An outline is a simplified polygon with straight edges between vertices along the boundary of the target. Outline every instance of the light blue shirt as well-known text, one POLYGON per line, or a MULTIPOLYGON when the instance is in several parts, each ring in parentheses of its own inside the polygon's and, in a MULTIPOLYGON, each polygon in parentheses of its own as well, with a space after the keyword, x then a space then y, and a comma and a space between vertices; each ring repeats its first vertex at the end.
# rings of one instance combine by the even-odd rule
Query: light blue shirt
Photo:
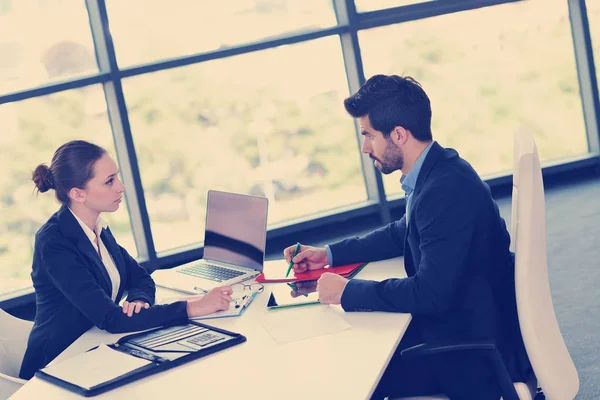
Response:
POLYGON ((332 253, 330 249, 329 245, 325 245, 326 250, 327 252, 328 264, 331 265, 332 265, 333 261, 333 258, 332 253))
POLYGON ((419 174, 425 159, 432 146, 434 142, 433 140, 425 149, 417 159, 415 163, 407 175, 402 175, 400 181, 402 188, 406 194, 406 225, 409 221, 410 211, 410 207, 412 194, 415 188, 419 174))
MULTIPOLYGON (((417 159, 415 163, 407 175, 403 175, 400 179, 401 185, 406 194, 406 223, 408 224, 409 217, 410 205, 411 196, 414 190, 421 169, 425 159, 432 146, 435 141, 432 141, 425 149, 417 159)), ((329 246, 327 244, 325 247, 327 252, 328 262, 331 266, 333 262, 333 256, 329 246)))

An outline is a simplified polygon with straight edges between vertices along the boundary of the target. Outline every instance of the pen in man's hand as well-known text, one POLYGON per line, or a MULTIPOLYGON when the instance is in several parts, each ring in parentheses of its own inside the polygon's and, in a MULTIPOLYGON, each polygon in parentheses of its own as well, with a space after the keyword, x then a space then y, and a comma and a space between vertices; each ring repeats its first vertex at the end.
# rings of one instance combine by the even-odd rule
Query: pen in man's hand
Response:
POLYGON ((294 258, 298 253, 300 249, 301 245, 298 241, 297 243, 292 256, 289 264, 288 269, 285 276, 288 277, 293 265, 293 260, 294 258))

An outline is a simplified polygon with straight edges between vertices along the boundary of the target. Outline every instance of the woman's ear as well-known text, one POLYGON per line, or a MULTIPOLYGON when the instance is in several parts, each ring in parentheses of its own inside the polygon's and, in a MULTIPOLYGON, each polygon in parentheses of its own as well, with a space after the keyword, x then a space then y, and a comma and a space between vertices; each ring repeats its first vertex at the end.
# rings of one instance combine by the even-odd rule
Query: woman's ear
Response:
POLYGON ((85 203, 86 199, 86 191, 78 188, 72 188, 69 192, 69 198, 73 201, 79 203, 85 203))

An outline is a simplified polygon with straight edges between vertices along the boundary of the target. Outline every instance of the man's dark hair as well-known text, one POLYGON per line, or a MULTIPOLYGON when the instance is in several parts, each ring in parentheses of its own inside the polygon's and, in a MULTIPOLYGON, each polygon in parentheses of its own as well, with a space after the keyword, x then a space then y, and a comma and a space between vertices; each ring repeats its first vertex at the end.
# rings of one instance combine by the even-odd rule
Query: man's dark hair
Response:
POLYGON ((397 125, 410 131, 417 140, 425 142, 432 140, 431 125, 431 108, 429 98, 418 82, 410 77, 401 77, 397 75, 374 75, 360 88, 358 92, 344 100, 344 105, 348 113, 355 118, 368 116, 371 126, 376 130, 382 132, 386 139, 397 125))

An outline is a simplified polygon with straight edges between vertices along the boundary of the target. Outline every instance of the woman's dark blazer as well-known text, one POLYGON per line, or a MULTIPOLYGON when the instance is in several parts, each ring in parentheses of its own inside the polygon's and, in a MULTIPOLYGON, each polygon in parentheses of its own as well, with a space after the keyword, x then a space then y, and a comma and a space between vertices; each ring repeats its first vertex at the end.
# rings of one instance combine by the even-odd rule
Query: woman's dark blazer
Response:
POLYGON ((186 302, 180 301, 172 304, 153 306, 155 300, 155 284, 147 272, 118 244, 109 229, 103 229, 100 236, 112 258, 119 273, 121 282, 116 302, 111 299, 112 284, 105 267, 89 239, 69 209, 63 205, 36 233, 31 277, 36 295, 36 316, 20 372, 21 379, 30 379, 37 370, 44 367, 84 333, 94 326, 112 333, 138 331, 165 325, 185 322, 187 318, 186 302), (118 303, 126 291, 128 301, 141 300, 149 303, 152 307, 130 317, 123 313, 118 303))

